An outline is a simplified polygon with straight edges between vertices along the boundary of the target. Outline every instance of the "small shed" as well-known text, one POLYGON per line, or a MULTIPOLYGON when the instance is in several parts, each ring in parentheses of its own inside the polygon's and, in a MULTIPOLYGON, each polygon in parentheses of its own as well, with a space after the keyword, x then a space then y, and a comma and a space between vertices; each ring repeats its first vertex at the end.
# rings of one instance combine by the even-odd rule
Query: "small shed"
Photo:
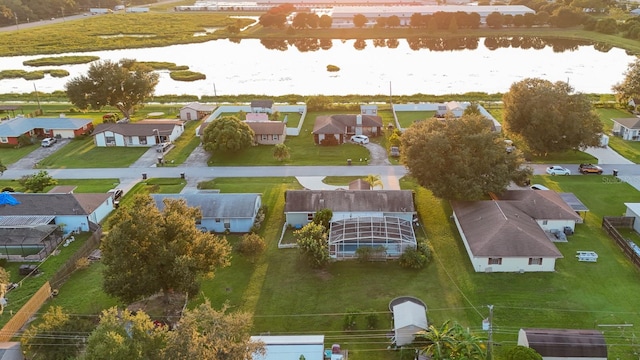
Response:
POLYGON ((253 354, 253 360, 298 360, 302 358, 309 360, 319 360, 324 359, 324 335, 293 335, 289 336, 253 336, 250 338, 252 342, 263 342, 265 351, 265 355, 257 354, 253 354))
POLYGON ((413 301, 407 300, 392 307, 394 327, 394 337, 396 346, 402 346, 412 343, 415 337, 418 332, 426 330, 428 327, 426 312, 426 307, 413 301))
POLYGON ((532 348, 542 356, 544 360, 569 359, 592 360, 606 360, 608 355, 606 342, 602 333, 596 330, 566 329, 520 329, 518 337, 518 345, 532 348))

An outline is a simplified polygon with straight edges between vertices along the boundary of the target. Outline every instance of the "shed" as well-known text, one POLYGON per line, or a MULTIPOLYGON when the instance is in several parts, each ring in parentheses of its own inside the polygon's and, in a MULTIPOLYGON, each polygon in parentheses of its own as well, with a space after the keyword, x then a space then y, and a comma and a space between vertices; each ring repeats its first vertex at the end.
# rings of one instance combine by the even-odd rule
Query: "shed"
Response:
POLYGON ((532 348, 542 356, 544 360, 566 359, 607 360, 607 346, 603 335, 600 331, 594 330, 568 329, 520 329, 518 337, 518 345, 532 348))
POLYGON ((636 232, 640 232, 640 203, 623 203, 626 207, 626 211, 624 216, 634 218, 633 224, 633 228, 636 232))
POLYGON ((290 336, 253 336, 249 339, 253 342, 262 342, 266 351, 266 355, 256 354, 253 355, 253 360, 299 360, 303 355, 306 360, 320 360, 324 359, 324 335, 294 335, 290 336))
POLYGON ((426 312, 426 307, 409 300, 393 306, 394 336, 396 346, 400 346, 412 343, 415 337, 418 332, 426 330, 428 327, 426 312))

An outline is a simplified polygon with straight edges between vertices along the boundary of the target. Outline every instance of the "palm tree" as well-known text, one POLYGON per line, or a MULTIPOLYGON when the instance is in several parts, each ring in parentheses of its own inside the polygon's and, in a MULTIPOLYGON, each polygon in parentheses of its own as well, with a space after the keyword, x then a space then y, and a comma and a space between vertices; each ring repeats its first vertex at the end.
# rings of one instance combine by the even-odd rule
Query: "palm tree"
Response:
POLYGON ((427 330, 418 333, 417 340, 422 346, 421 350, 428 355, 434 360, 484 360, 486 356, 484 352, 481 339, 474 335, 457 323, 451 326, 448 320, 438 328, 431 324, 427 330))
POLYGON ((381 179, 380 175, 376 175, 370 174, 365 178, 363 180, 369 183, 372 189, 375 189, 378 185, 380 189, 383 189, 383 183, 381 179))

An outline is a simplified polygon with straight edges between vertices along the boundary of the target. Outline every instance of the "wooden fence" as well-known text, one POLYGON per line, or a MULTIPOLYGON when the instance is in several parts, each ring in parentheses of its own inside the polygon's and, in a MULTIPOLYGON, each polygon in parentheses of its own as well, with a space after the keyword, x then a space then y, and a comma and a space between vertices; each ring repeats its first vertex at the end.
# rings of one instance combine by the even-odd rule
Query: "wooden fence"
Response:
POLYGON ((602 227, 607 233, 622 250, 625 255, 640 269, 640 254, 638 254, 630 244, 628 240, 623 237, 617 230, 617 228, 633 228, 634 221, 634 217, 603 217, 602 227))
POLYGON ((93 233, 79 249, 66 261, 39 290, 16 312, 0 331, 0 342, 10 341, 15 335, 43 305, 51 296, 52 289, 56 289, 63 284, 76 268, 76 264, 79 259, 83 257, 87 257, 91 252, 99 246, 102 233, 101 228, 98 226, 93 233))

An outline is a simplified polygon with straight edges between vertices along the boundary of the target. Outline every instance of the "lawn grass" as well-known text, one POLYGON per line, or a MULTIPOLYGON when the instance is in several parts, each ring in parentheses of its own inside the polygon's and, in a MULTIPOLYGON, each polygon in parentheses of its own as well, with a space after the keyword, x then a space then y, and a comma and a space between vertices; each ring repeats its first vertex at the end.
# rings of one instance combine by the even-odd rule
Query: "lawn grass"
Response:
POLYGON ((529 160, 533 163, 552 164, 569 164, 592 163, 596 163, 599 161, 595 157, 587 153, 577 150, 567 150, 567 151, 555 153, 551 153, 546 156, 531 156, 529 160))
MULTIPOLYGON (((119 179, 57 179, 57 185, 46 187, 43 192, 48 192, 55 186, 75 186, 74 193, 105 193, 109 190, 116 187, 119 183, 119 179)), ((5 179, 0 179, 0 190, 10 186, 15 192, 24 192, 25 190, 19 182, 15 179, 11 180, 5 179)))
POLYGON ((39 148, 39 144, 34 144, 27 146, 23 146, 19 148, 3 148, 5 147, 0 148, 0 163, 6 166, 15 163, 23 157, 29 154, 33 151, 39 148))
POLYGON ((203 121, 188 121, 185 126, 185 130, 177 140, 173 142, 174 148, 164 156, 165 164, 164 166, 177 166, 183 163, 200 143, 200 138, 195 134, 195 130, 203 121))
POLYGON ((321 181, 324 183, 330 185, 341 186, 345 186, 349 184, 351 182, 355 180, 363 178, 364 177, 358 176, 327 176, 321 181))
POLYGON ((134 163, 138 158, 149 149, 145 147, 96 147, 92 137, 88 137, 83 139, 74 139, 57 151, 51 155, 39 162, 38 168, 42 169, 59 168, 118 168, 127 167, 134 163))
MULTIPOLYGON (((281 162, 273 158, 273 145, 259 145, 237 152, 214 153, 208 161, 209 165, 216 166, 259 165, 265 166, 274 165, 345 165, 347 159, 353 159, 353 165, 366 165, 354 159, 369 158, 369 152, 365 147, 349 143, 333 146, 325 146, 315 145, 312 132, 316 116, 336 114, 336 112, 311 112, 307 114, 299 136, 287 136, 285 143, 290 149, 290 158, 281 162)), ((371 138, 372 142, 378 138, 371 138)))
POLYGON ((186 180, 179 178, 152 178, 139 182, 130 189, 120 202, 120 206, 127 206, 133 203, 134 196, 138 194, 171 194, 180 193, 186 185, 186 180))
POLYGON ((436 113, 436 111, 396 111, 396 115, 401 128, 405 129, 417 121, 424 120, 433 117, 436 113))
POLYGON ((612 135, 613 123, 612 118, 627 118, 634 117, 634 115, 627 111, 619 109, 607 109, 605 108, 596 110, 603 124, 605 134, 609 135, 609 147, 610 147, 624 157, 635 163, 640 163, 640 142, 634 141, 626 141, 619 137, 612 135))

